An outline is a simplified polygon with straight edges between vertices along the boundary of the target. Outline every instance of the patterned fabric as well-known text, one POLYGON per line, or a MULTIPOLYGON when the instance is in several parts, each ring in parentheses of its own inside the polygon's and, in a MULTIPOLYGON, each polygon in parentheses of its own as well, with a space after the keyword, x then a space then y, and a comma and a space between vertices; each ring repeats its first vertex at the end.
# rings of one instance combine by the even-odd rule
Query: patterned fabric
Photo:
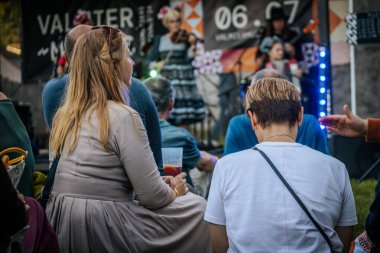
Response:
POLYGON ((370 253, 372 249, 372 245, 367 235, 367 234, 365 230, 362 234, 360 234, 352 244, 350 252, 355 253, 370 253))
POLYGON ((206 51, 204 46, 203 43, 197 43, 196 48, 196 54, 195 58, 193 62, 193 65, 196 69, 196 74, 213 74, 222 73, 223 71, 223 66, 221 63, 221 58, 223 51, 221 50, 216 50, 206 51))
POLYGON ((159 53, 159 59, 165 60, 165 64, 160 73, 161 75, 171 81, 172 84, 175 91, 175 104, 168 121, 176 125, 196 123, 203 120, 205 116, 205 111, 203 99, 198 92, 194 75, 194 70, 190 62, 188 55, 189 46, 184 43, 179 43, 173 44, 167 35, 163 35, 160 40, 159 53))
POLYGON ((308 68, 315 66, 319 64, 319 58, 318 54, 319 46, 314 43, 305 43, 303 44, 302 45, 302 52, 305 64, 308 68))

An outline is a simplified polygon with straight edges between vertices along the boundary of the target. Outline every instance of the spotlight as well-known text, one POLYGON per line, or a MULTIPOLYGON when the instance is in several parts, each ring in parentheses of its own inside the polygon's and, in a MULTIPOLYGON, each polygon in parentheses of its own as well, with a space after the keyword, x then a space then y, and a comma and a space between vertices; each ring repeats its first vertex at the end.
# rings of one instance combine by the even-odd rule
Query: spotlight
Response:
POLYGON ((322 112, 319 113, 319 116, 322 117, 326 116, 326 113, 322 111, 322 112))
POLYGON ((324 63, 322 63, 319 65, 320 69, 326 69, 326 64, 324 63))
POLYGON ((326 100, 325 99, 321 99, 319 102, 320 105, 325 105, 326 104, 326 100))
POLYGON ((323 131, 326 127, 324 125, 320 125, 320 127, 323 131))
POLYGON ((321 50, 319 55, 320 55, 321 58, 324 58, 326 55, 326 51, 325 50, 321 50))
POLYGON ((326 92, 326 88, 322 87, 320 89, 320 93, 323 94, 326 92))
POLYGON ((326 82, 326 77, 323 75, 320 76, 320 81, 324 82, 325 80, 326 82))
POLYGON ((154 68, 153 70, 151 70, 149 74, 150 76, 150 77, 154 78, 157 77, 158 73, 154 68))

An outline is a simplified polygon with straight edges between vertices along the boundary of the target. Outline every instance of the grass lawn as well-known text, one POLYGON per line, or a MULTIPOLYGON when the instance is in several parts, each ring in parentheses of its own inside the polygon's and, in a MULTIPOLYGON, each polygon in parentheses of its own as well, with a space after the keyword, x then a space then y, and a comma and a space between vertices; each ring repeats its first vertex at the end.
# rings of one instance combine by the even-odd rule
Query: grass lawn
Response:
POLYGON ((364 181, 360 183, 355 179, 351 179, 351 185, 353 190, 356 206, 358 221, 358 225, 355 227, 354 234, 355 239, 360 233, 364 231, 364 229, 366 218, 369 212, 369 208, 374 199, 375 193, 375 188, 377 181, 374 179, 369 179, 364 181))

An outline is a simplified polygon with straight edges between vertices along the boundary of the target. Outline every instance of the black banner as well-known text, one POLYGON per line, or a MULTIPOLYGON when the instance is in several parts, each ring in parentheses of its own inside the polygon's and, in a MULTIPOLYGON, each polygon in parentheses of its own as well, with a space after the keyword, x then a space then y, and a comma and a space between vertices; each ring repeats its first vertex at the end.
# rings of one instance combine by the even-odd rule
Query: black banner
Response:
POLYGON ((64 53, 64 46, 63 44, 65 35, 73 26, 73 19, 79 9, 85 11, 88 15, 93 25, 107 25, 118 28, 126 33, 131 44, 131 50, 133 54, 133 58, 137 64, 142 61, 142 53, 144 45, 149 41, 157 34, 163 32, 162 22, 157 19, 156 15, 161 7, 168 4, 168 1, 141 0, 137 1, 131 0, 122 0, 102 1, 78 0, 50 1, 46 0, 34 1, 22 0, 22 65, 22 76, 23 82, 29 82, 46 81, 52 74, 54 62, 64 53))
POLYGON ((260 28, 266 25, 267 20, 270 16, 272 7, 279 7, 283 6, 285 13, 289 16, 288 23, 295 26, 302 28, 307 25, 312 16, 312 0, 286 0, 282 1, 264 0, 257 1, 239 0, 224 1, 210 0, 203 0, 204 18, 205 44, 206 50, 217 49, 227 49, 252 47, 257 46, 258 40, 260 36, 260 28))

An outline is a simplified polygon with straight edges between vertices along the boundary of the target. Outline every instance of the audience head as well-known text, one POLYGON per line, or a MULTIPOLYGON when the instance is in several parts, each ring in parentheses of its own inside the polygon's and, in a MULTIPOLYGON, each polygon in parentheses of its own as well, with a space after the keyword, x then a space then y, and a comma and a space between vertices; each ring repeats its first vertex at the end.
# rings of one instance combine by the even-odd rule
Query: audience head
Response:
POLYGON ((253 76, 251 81, 251 85, 253 85, 260 79, 268 77, 269 78, 279 78, 284 79, 283 75, 280 74, 277 70, 273 69, 264 69, 257 71, 253 76))
POLYGON ((162 21, 164 26, 170 31, 168 32, 177 32, 180 28, 181 21, 180 17, 180 13, 176 10, 174 9, 168 8, 166 12, 163 17, 162 21))
POLYGON ((73 151, 77 143, 80 126, 89 110, 96 111, 100 124, 100 138, 106 150, 109 150, 108 136, 109 120, 108 110, 105 109, 109 100, 122 104, 125 102, 121 93, 121 89, 124 84, 130 85, 133 66, 133 62, 130 57, 126 41, 126 35, 120 31, 110 27, 103 26, 101 27, 94 27, 89 31, 80 36, 75 44, 71 57, 70 66, 70 79, 64 102, 54 118, 50 144, 54 154, 60 154, 66 141, 70 140, 69 145, 69 154, 73 151))
POLYGON ((67 55, 68 58, 70 59, 75 44, 79 37, 87 32, 91 30, 91 26, 84 24, 80 25, 79 25, 70 30, 66 35, 64 43, 65 45, 65 51, 67 55))
POLYGON ((158 113, 160 114, 160 116, 165 114, 166 113, 171 110, 174 105, 175 93, 170 81, 163 77, 158 77, 154 78, 150 78, 145 81, 145 83, 150 92, 157 109, 158 113))
POLYGON ((266 78, 268 77, 257 80, 248 90, 246 96, 246 109, 250 117, 254 117, 261 129, 264 129, 272 124, 282 125, 286 124, 290 127, 292 127, 302 120, 303 109, 301 105, 300 94, 293 84, 283 79, 277 78, 266 78))

